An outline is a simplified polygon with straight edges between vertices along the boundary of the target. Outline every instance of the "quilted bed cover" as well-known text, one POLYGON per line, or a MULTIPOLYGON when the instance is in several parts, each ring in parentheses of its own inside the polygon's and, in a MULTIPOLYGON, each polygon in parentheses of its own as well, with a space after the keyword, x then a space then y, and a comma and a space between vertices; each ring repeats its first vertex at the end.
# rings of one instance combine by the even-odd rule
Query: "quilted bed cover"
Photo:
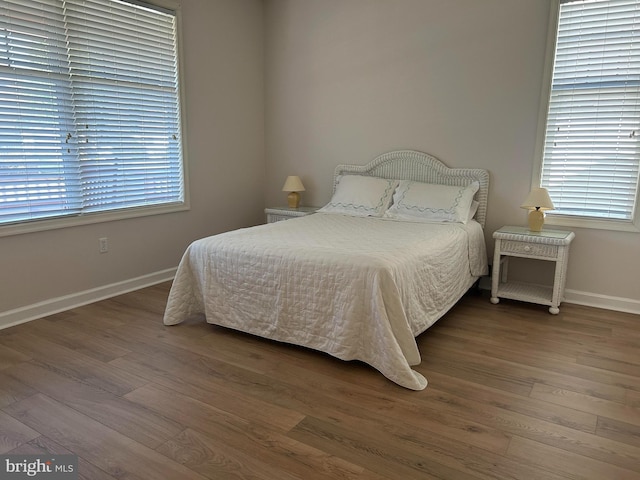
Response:
POLYGON ((415 339, 453 306, 478 277, 487 273, 487 255, 482 227, 473 220, 466 225, 415 223, 317 213, 308 216, 224 233, 195 241, 187 249, 179 265, 169 296, 164 318, 165 325, 177 324, 196 314, 204 314, 208 322, 264 337, 323 351, 343 360, 360 360, 375 368, 392 381, 406 388, 420 390, 428 385, 425 377, 410 368, 422 362, 415 339))

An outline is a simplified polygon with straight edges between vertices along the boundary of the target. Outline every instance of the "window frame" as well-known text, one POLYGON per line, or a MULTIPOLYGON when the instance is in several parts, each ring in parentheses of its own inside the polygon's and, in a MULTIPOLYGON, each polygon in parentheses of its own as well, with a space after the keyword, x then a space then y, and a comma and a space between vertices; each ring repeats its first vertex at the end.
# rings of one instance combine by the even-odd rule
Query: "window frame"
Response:
MULTIPOLYGON (((547 37, 538 121, 531 186, 532 188, 541 186, 541 182, 549 105, 551 94, 560 10, 561 4, 569 2, 573 0, 552 0, 549 16, 547 37)), ((554 214, 552 210, 546 212, 545 224, 570 227, 599 229, 617 231, 640 232, 640 178, 639 185, 636 193, 634 215, 631 220, 607 219, 597 219, 593 217, 554 214)))
POLYGON ((186 107, 185 82, 182 40, 182 14, 180 5, 170 0, 155 0, 150 2, 137 0, 120 0, 124 2, 163 11, 170 10, 175 17, 176 33, 175 37, 178 86, 178 99, 181 133, 180 138, 182 154, 182 181, 183 197, 182 201, 157 205, 134 207, 98 212, 93 212, 72 216, 51 217, 24 221, 4 225, 0 225, 0 238, 3 237, 50 230, 67 228, 100 223, 172 213, 187 211, 191 209, 189 188, 188 155, 186 137, 186 107))

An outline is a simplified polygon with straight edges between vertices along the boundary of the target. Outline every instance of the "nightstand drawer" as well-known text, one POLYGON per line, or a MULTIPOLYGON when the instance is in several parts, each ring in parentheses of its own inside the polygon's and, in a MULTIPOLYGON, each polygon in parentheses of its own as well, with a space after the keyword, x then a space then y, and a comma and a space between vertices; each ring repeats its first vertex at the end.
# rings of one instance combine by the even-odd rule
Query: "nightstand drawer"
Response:
POLYGON ((268 223, 272 223, 312 214, 316 212, 320 207, 300 207, 296 208, 286 207, 270 207, 265 209, 266 214, 268 223))
POLYGON ((271 213, 267 215, 267 219, 268 223, 273 223, 275 222, 287 220, 296 217, 285 215, 271 214, 271 213))
POLYGON ((500 248, 501 253, 506 253, 525 256, 540 257, 555 259, 558 257, 558 245, 549 245, 523 242, 506 240, 502 240, 500 248))

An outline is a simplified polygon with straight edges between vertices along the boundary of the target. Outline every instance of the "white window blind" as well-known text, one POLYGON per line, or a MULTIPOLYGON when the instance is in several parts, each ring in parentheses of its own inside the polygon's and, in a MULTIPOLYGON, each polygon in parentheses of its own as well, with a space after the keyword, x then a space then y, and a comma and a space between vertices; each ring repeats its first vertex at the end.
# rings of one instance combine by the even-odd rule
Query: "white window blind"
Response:
POLYGON ((554 67, 547 119, 541 180, 541 184, 548 189, 555 207, 554 214, 629 221, 633 219, 638 190, 640 152, 640 0, 577 0, 560 4, 554 67))
POLYGON ((1 0, 0 5, 0 224, 183 202, 183 176, 176 48, 175 15, 140 4, 111 0, 1 0))

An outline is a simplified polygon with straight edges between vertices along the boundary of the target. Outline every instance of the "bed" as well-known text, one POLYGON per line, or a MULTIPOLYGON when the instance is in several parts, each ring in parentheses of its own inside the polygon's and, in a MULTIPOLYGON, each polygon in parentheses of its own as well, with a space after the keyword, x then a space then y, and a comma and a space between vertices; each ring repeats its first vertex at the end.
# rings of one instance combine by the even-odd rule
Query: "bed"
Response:
POLYGON ((365 165, 339 165, 335 170, 332 199, 318 213, 283 221, 223 233, 195 241, 185 250, 170 291, 164 318, 165 325, 175 325, 195 315, 204 316, 207 322, 267 338, 323 351, 345 361, 359 360, 375 368, 391 381, 408 389, 421 390, 427 386, 427 378, 410 367, 422 362, 415 338, 441 318, 487 271, 487 256, 483 230, 486 215, 489 174, 484 169, 449 168, 433 156, 421 152, 402 150, 381 155, 365 165))

